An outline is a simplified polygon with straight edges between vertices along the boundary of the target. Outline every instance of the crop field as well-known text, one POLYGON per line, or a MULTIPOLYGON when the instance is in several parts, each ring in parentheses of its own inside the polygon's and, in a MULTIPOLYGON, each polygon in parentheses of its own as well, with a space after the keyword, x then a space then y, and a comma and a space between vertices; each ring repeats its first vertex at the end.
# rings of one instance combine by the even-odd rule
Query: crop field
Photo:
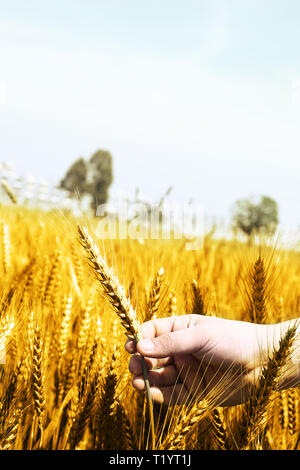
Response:
POLYGON ((271 383, 261 382, 264 392, 248 403, 229 407, 216 406, 218 396, 227 385, 226 375, 209 395, 183 404, 174 403, 168 406, 155 404, 151 407, 146 394, 136 391, 131 384, 132 376, 128 369, 129 356, 124 347, 129 330, 134 335, 140 323, 150 319, 190 313, 261 323, 275 323, 299 317, 300 307, 300 252, 280 249, 279 245, 252 245, 235 240, 216 240, 208 234, 199 250, 185 250, 185 240, 102 240, 97 231, 97 219, 77 220, 58 211, 44 212, 12 205, 0 207, 0 288, 1 294, 0 339, 1 358, 0 373, 0 449, 5 450, 90 450, 189 449, 193 450, 299 449, 299 387, 278 392, 271 383))

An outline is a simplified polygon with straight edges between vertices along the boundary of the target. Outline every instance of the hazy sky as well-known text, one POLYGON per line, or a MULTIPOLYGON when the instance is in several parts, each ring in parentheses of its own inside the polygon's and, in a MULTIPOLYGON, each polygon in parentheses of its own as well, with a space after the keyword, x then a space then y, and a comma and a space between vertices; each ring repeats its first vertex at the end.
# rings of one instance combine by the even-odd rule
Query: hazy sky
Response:
POLYGON ((263 193, 275 198, 279 202, 281 222, 300 227, 300 0, 50 0, 0 0, 0 160, 11 160, 21 173, 58 180, 74 160, 80 156, 89 157, 98 147, 110 150, 114 158, 115 187, 133 194, 137 186, 145 194, 158 199, 170 185, 174 187, 173 198, 186 203, 191 198, 204 205, 206 214, 227 215, 236 198, 263 193))

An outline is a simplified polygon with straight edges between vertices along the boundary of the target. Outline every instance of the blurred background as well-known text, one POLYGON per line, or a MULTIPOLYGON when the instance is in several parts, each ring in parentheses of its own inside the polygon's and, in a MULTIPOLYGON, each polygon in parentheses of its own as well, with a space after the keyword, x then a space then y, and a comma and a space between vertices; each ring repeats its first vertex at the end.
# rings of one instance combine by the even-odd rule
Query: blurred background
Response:
POLYGON ((295 0, 169 0, 60 0, 42 1, 0 0, 0 177, 7 179, 22 200, 53 207, 63 205, 76 209, 80 198, 81 207, 95 209, 95 202, 123 199, 156 202, 165 197, 180 204, 200 204, 211 225, 218 225, 224 233, 231 227, 233 210, 240 213, 239 228, 246 233, 245 222, 253 226, 263 214, 262 226, 278 227, 286 239, 297 240, 300 223, 298 204, 300 193, 300 55, 299 2, 295 0), (255 207, 256 219, 251 218, 255 207))

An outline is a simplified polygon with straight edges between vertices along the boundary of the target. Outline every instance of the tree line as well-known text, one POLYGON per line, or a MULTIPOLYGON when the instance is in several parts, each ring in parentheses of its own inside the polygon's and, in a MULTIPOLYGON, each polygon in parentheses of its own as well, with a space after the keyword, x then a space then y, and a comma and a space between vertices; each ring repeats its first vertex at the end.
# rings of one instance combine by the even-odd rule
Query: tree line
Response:
MULTIPOLYGON (((67 191, 71 197, 87 195, 91 196, 91 208, 95 214, 98 206, 107 202, 109 197, 109 188, 113 181, 113 161, 111 153, 106 150, 99 149, 87 160, 81 157, 72 164, 61 181, 59 187, 67 191)), ((256 234, 265 233, 263 234, 271 235, 275 233, 279 222, 278 207, 277 202, 269 196, 263 195, 259 199, 251 198, 252 197, 241 199, 236 201, 233 207, 231 216, 232 226, 235 231, 239 231, 250 237, 256 234)))

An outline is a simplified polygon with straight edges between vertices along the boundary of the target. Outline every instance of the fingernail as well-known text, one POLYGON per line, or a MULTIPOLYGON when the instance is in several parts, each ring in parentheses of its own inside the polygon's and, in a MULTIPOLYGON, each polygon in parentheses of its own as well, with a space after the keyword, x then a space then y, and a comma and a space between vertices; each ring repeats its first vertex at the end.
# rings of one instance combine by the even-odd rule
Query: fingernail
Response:
POLYGON ((153 342, 150 340, 145 339, 140 341, 139 344, 140 349, 146 353, 149 353, 153 352, 154 348, 153 342))

